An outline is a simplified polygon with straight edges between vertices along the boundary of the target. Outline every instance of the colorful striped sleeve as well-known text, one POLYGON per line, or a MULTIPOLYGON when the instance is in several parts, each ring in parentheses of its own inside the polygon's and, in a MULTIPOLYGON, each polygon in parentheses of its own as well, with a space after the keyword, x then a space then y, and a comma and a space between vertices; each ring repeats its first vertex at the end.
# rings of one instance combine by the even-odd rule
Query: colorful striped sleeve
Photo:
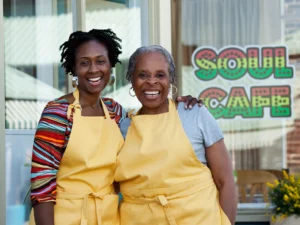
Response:
POLYGON ((59 99, 48 103, 44 109, 37 127, 34 139, 32 156, 31 179, 31 200, 33 205, 42 202, 55 202, 56 192, 56 176, 62 156, 66 146, 66 142, 68 141, 68 135, 65 135, 70 131, 68 128, 69 122, 67 118, 67 111, 69 104, 65 99, 59 99))
POLYGON ((104 103, 107 107, 110 114, 111 118, 115 120, 116 124, 117 123, 119 127, 121 123, 127 116, 126 112, 122 106, 117 102, 110 98, 102 98, 102 99, 104 103))

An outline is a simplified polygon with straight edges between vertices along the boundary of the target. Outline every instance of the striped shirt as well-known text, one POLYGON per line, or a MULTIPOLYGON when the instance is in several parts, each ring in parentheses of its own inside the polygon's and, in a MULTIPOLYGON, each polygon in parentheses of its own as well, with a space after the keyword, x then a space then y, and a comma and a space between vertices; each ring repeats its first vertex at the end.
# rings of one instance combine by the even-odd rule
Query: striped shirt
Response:
MULTIPOLYGON (((68 143, 72 128, 73 120, 73 113, 68 119, 67 114, 68 106, 70 105, 66 99, 60 98, 47 104, 43 111, 36 131, 33 146, 31 176, 31 200, 33 205, 42 202, 55 202, 56 196, 56 177, 62 157, 68 143)), ((126 116, 125 112, 121 105, 109 98, 102 98, 103 101, 107 108, 112 119, 119 125, 126 116)))

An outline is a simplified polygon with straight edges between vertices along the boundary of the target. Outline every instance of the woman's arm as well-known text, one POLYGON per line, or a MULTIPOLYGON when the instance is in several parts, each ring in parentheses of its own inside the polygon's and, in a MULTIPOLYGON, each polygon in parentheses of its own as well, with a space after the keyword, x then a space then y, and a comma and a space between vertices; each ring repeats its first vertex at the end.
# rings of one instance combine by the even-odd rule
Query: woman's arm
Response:
POLYGON ((67 108, 68 104, 61 104, 56 101, 47 104, 43 112, 37 127, 33 145, 32 159, 31 176, 31 199, 34 209, 34 213, 36 225, 54 225, 54 206, 56 195, 56 176, 61 159, 64 150, 67 124, 68 123, 67 116, 67 108))
POLYGON ((237 207, 237 201, 236 190, 234 180, 232 167, 230 157, 228 152, 226 149, 225 144, 223 138, 209 147, 206 148, 206 156, 209 167, 212 173, 213 178, 219 192, 220 205, 232 224, 234 224, 236 215, 237 207))
POLYGON ((54 225, 54 203, 52 202, 43 202, 45 203, 40 203, 35 206, 34 208, 34 212, 35 224, 38 225, 54 225))

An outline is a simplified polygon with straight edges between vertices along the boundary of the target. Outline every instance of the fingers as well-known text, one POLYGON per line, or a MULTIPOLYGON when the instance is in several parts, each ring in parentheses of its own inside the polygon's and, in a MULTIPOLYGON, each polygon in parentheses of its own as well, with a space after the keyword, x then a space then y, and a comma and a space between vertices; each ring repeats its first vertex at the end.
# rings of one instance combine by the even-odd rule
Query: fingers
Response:
POLYGON ((200 107, 204 105, 204 103, 202 99, 199 99, 198 102, 198 106, 200 107))
POLYGON ((198 102, 199 101, 195 98, 192 98, 190 102, 188 107, 190 108, 188 109, 192 109, 198 102))
POLYGON ((186 96, 185 95, 186 101, 184 101, 185 103, 185 109, 189 108, 190 109, 193 107, 190 105, 192 100, 193 100, 193 97, 190 95, 186 96))
POLYGON ((179 96, 176 98, 177 102, 184 102, 185 104, 184 105, 185 109, 187 109, 189 104, 192 99, 192 96, 188 95, 189 96, 179 96))
POLYGON ((186 96, 178 96, 176 99, 177 102, 184 102, 184 108, 187 109, 192 109, 197 103, 199 107, 200 107, 204 105, 204 103, 202 99, 198 99, 193 97, 190 95, 186 96))

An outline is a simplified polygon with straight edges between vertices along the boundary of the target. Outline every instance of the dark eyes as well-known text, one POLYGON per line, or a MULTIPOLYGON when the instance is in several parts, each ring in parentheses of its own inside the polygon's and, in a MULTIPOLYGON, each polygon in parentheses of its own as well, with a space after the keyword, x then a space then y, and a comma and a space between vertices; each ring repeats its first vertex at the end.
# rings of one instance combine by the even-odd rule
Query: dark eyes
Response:
MULTIPOLYGON (((142 79, 150 79, 151 76, 146 74, 147 73, 142 73, 138 74, 138 77, 142 79)), ((166 77, 167 76, 163 73, 159 73, 155 75, 155 78, 161 79, 166 77)))
MULTIPOLYGON (((80 64, 82 66, 89 66, 90 65, 90 61, 81 61, 80 64)), ((102 65, 106 62, 103 60, 98 60, 95 62, 99 65, 102 65)))
POLYGON ((87 61, 84 61, 80 62, 80 65, 83 66, 88 66, 89 64, 89 62, 87 61))
POLYGON ((105 63, 105 61, 103 60, 98 60, 97 63, 101 65, 105 63))
POLYGON ((164 78, 166 75, 162 73, 160 73, 156 75, 158 76, 156 77, 160 78, 164 78))
POLYGON ((138 77, 143 79, 147 78, 147 75, 145 73, 141 73, 137 75, 139 76, 138 77))

